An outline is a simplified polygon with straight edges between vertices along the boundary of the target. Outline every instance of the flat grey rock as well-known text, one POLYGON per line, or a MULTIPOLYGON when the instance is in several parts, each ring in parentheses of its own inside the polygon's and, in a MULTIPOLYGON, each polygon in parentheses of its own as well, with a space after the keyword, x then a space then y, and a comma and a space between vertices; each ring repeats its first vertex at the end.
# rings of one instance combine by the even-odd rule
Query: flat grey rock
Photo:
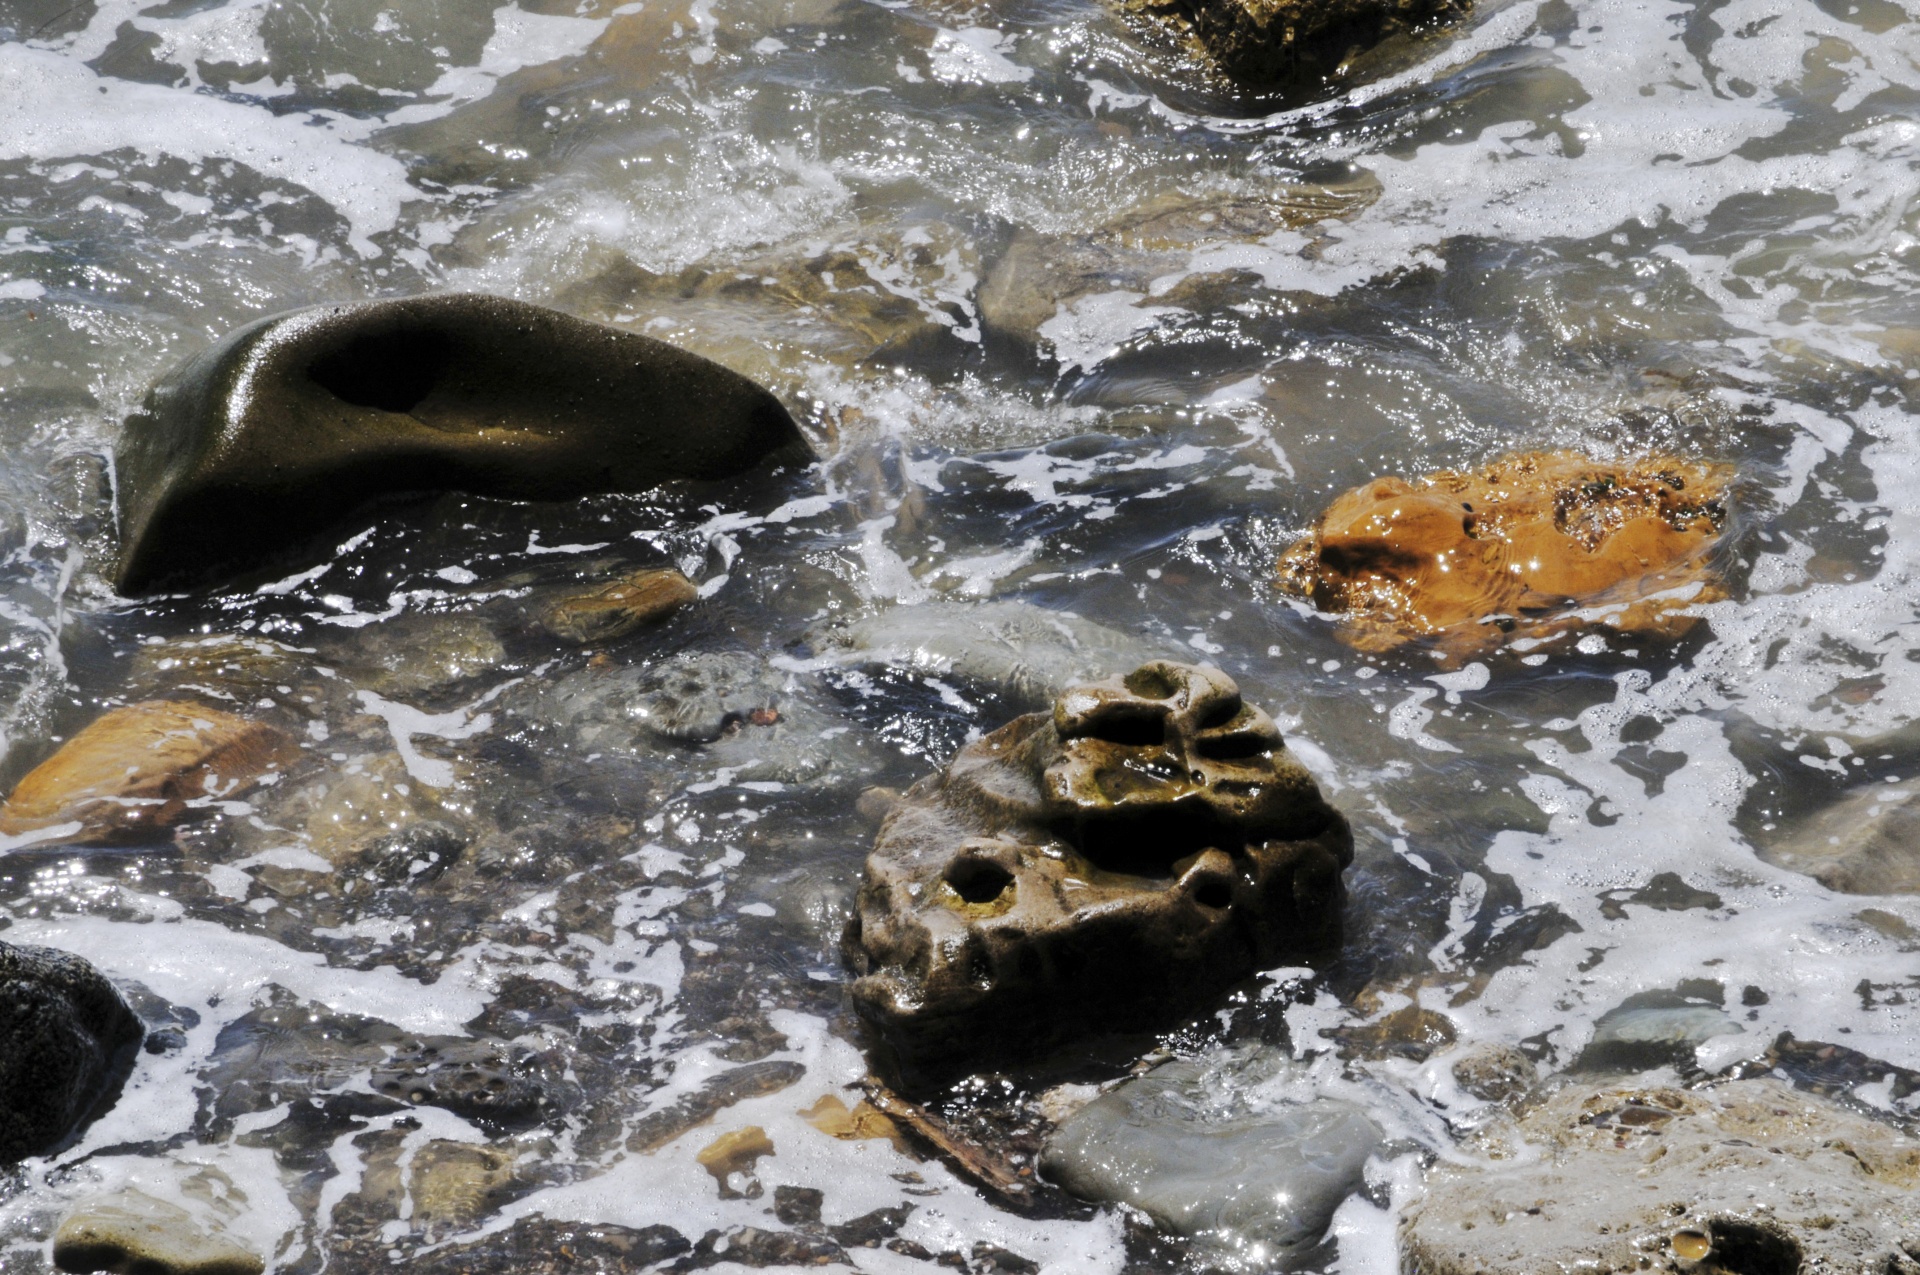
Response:
POLYGON ((1044 1151, 1040 1165, 1045 1174, 1082 1199, 1128 1203, 1146 1213, 1163 1229, 1194 1239, 1199 1254, 1215 1261, 1232 1260, 1254 1270, 1286 1268, 1317 1246, 1336 1207, 1362 1185, 1363 1165, 1384 1140, 1380 1128, 1356 1105, 1323 1096, 1302 1102, 1258 1100, 1247 1091, 1291 1064, 1269 1053, 1233 1051, 1163 1065, 1093 1101, 1065 1121, 1044 1151))

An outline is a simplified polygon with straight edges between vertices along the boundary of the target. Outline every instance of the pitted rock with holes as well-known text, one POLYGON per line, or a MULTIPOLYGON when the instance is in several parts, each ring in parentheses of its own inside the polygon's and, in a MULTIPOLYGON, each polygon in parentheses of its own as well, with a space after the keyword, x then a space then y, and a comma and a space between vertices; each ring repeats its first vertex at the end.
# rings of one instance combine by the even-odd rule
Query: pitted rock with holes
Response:
POLYGON ((961 750, 945 772, 914 784, 884 821, 843 944, 858 1009, 879 1028, 908 1074, 971 1062, 989 1040, 1029 1054, 1086 1031, 1137 1031, 1197 1010, 1232 982, 1281 958, 1336 944, 1352 842, 1346 819, 1324 801, 1311 775, 1288 754, 1270 717, 1243 702, 1235 682, 1216 669, 1156 661, 1112 681, 1069 688, 1048 712, 1023 716, 961 750))

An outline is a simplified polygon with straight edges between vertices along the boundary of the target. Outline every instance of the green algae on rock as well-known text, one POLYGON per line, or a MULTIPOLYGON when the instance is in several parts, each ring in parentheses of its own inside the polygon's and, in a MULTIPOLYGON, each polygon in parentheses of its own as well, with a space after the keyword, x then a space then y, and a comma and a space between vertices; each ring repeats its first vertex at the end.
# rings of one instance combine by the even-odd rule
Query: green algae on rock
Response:
POLYGON ((108 980, 85 959, 65 951, 0 942, 0 1165, 46 1152, 59 1144, 75 1126, 89 1119, 118 1086, 132 1048, 146 1036, 144 1027, 108 980))
POLYGON ((1529 1104, 1520 1117, 1484 1127, 1468 1150, 1485 1159, 1442 1163, 1430 1172, 1427 1192, 1404 1213, 1400 1234, 1404 1268, 1432 1275, 1532 1275, 1543 1270, 1672 1270, 1787 1275, 1806 1269, 1863 1275, 1913 1270, 1920 1233, 1920 1141, 1772 1079, 1750 1079, 1688 1089, 1657 1084, 1568 1084, 1529 1104))
POLYGON ((1068 688, 1048 712, 1023 716, 961 750, 945 772, 914 784, 881 826, 843 943, 857 1009, 877 1026, 908 1071, 965 1066, 989 1046, 1026 1054, 1088 1032, 1139 1030, 1197 1010, 1232 982, 1281 958, 1337 943, 1352 837, 1346 819, 1324 801, 1312 777, 1287 751, 1270 717, 1242 701, 1237 685, 1217 669, 1156 661, 1110 681, 1068 688))
POLYGON ((144 408, 128 420, 117 454, 123 546, 114 581, 125 594, 198 583, 271 564, 380 497, 453 490, 517 500, 559 500, 595 493, 643 491, 673 480, 720 480, 769 464, 805 462, 812 454, 790 415, 770 393, 735 372, 658 341, 506 298, 456 294, 307 309, 260 320, 235 332, 154 388, 144 408))

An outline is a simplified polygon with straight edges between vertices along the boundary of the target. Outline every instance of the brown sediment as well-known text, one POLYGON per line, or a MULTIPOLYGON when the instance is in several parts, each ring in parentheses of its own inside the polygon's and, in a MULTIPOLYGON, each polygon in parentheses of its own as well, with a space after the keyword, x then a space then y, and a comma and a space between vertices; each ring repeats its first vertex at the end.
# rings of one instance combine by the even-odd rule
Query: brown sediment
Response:
POLYGON ((1731 466, 1661 457, 1606 463, 1567 450, 1511 454, 1475 471, 1441 471, 1413 480, 1387 476, 1342 494, 1279 560, 1279 586, 1341 619, 1340 638, 1358 649, 1380 653, 1422 639, 1457 657, 1477 654, 1516 639, 1546 640, 1597 622, 1624 633, 1666 639, 1681 637, 1699 618, 1687 608, 1727 596, 1714 554, 1728 523, 1731 466))

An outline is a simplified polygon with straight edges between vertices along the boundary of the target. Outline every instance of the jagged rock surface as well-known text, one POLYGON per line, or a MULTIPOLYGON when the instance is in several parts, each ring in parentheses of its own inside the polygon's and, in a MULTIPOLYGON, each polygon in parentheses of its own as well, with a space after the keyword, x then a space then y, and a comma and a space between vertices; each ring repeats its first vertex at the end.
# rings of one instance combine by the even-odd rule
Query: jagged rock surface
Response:
POLYGON ((945 772, 914 784, 883 822, 844 942, 856 1004, 910 1067, 961 1065, 990 1047, 1029 1052, 1088 1031, 1125 1031, 1195 1011, 1231 982, 1280 958, 1336 942, 1352 841, 1346 819, 1324 801, 1311 776, 1289 755, 1267 714, 1242 702, 1236 684, 1216 669, 1156 661, 1118 679, 1065 690, 1049 712, 1023 716, 960 751, 945 772))

